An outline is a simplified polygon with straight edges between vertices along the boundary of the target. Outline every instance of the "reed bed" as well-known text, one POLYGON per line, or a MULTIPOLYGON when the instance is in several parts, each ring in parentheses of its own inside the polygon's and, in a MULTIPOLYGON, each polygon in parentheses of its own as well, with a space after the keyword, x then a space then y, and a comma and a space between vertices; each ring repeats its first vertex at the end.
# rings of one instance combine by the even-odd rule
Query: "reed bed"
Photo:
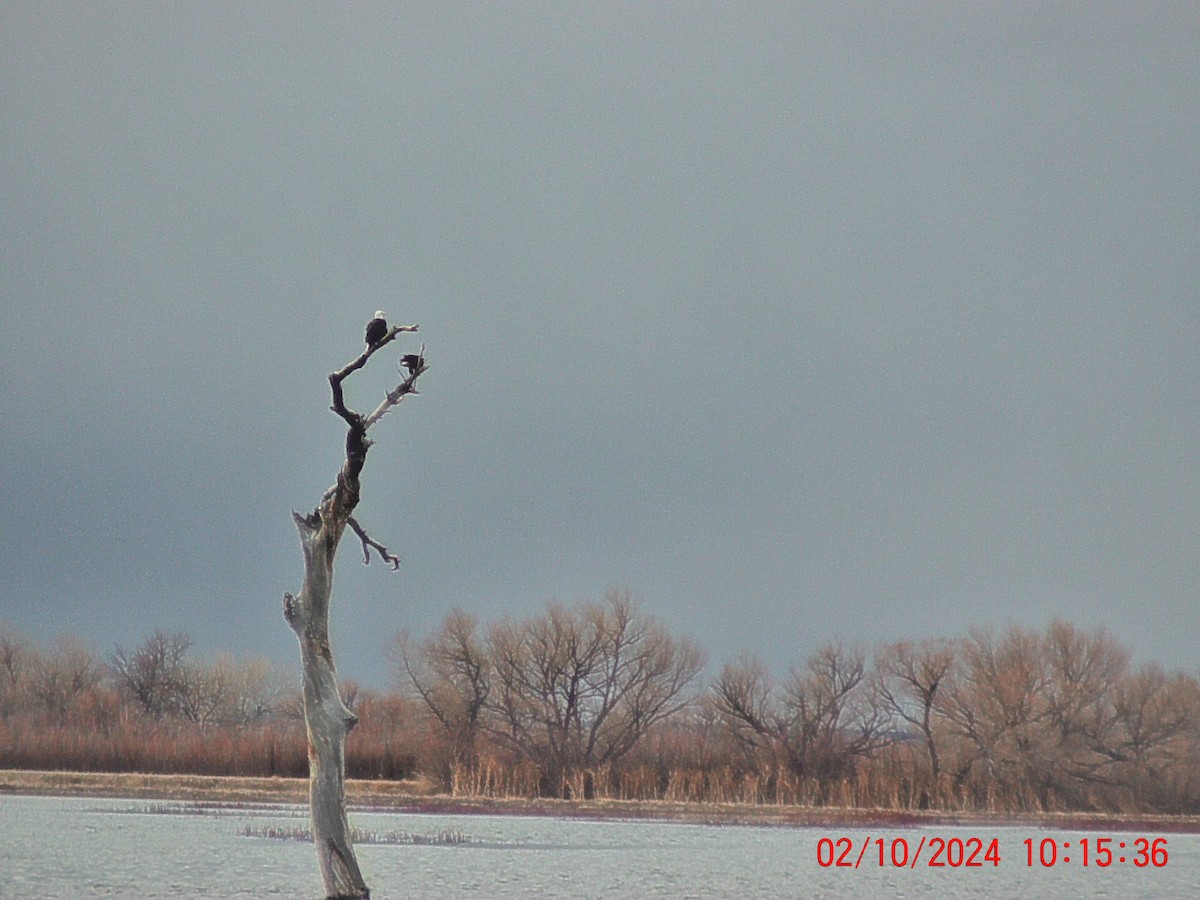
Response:
MULTIPOLYGON (((454 829, 444 829, 432 834, 422 834, 395 830, 383 832, 351 827, 351 839, 354 844, 375 845, 452 846, 472 843, 472 839, 461 831, 454 829)), ((306 827, 255 826, 245 826, 238 833, 244 837, 262 838, 310 843, 313 841, 312 831, 306 827)))

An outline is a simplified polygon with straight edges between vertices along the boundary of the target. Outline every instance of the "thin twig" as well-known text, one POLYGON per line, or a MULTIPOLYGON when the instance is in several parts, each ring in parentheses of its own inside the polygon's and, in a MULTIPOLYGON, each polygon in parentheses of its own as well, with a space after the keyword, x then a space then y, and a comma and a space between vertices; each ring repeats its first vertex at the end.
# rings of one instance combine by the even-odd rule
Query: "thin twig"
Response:
POLYGON ((348 523, 358 536, 363 544, 364 564, 370 564, 369 548, 374 548, 384 560, 392 563, 393 570, 398 570, 400 563, 400 558, 393 554, 384 546, 370 537, 354 517, 348 517, 348 523))

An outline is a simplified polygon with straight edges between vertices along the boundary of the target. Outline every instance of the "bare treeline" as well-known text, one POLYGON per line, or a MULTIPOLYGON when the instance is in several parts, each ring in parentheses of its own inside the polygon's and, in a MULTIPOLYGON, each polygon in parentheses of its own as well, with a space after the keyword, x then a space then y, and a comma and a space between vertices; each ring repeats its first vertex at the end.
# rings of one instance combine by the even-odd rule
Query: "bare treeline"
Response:
MULTIPOLYGON (((1200 681, 1152 663, 1133 666, 1128 651, 1103 629, 1086 631, 1059 621, 1038 632, 1017 626, 970 632, 965 638, 897 642, 872 649, 830 642, 779 675, 751 656, 737 657, 704 675, 700 648, 642 612, 626 592, 612 591, 600 601, 551 606, 524 619, 487 623, 456 609, 428 636, 399 635, 395 642, 396 689, 385 694, 345 685, 346 700, 361 721, 346 744, 351 777, 398 778, 420 773, 446 792, 464 796, 551 796, 1009 811, 1200 812, 1200 681)), ((156 632, 131 649, 118 647, 105 657, 67 636, 40 647, 0 628, 0 767, 303 775, 307 769, 303 727, 295 680, 263 662, 197 658, 184 635, 156 632)))
POLYGON ((1055 621, 1041 634, 1014 625, 1000 632, 977 630, 962 639, 894 642, 873 651, 836 642, 821 647, 778 679, 753 656, 725 663, 708 684, 700 683, 701 651, 638 612, 627 594, 612 591, 603 602, 550 607, 539 617, 487 625, 456 609, 435 632, 418 642, 406 634, 397 639, 396 670, 428 713, 430 732, 424 766, 453 794, 539 795, 962 810, 1200 811, 1200 682, 1152 663, 1132 668, 1129 653, 1104 630, 1086 631, 1055 621))
MULTIPOLYGON (((237 660, 227 655, 205 660, 193 654, 187 635, 156 631, 131 650, 119 645, 105 657, 73 636, 60 636, 42 647, 11 630, 0 628, 0 768, 16 768, 270 776, 305 776, 308 762, 300 695, 295 677, 262 660, 237 660)), ((396 736, 418 730, 419 722, 407 715, 413 705, 402 698, 379 695, 348 684, 344 688, 364 722, 347 754, 347 769, 354 777, 401 778, 414 774, 416 754, 396 736)))
POLYGON ((973 630, 966 639, 892 643, 877 650, 869 667, 861 650, 830 644, 775 684, 755 661, 739 660, 722 668, 709 698, 723 727, 734 737, 758 800, 924 808, 1021 811, 1076 810, 1193 812, 1200 808, 1200 682, 1182 673, 1168 674, 1156 663, 1131 668, 1129 654, 1103 629, 1086 632, 1056 620, 1042 634, 1013 625, 1001 632, 973 630))
POLYGON ((443 731, 446 743, 440 767, 449 790, 475 792, 526 793, 566 797, 594 797, 597 777, 611 781, 613 769, 650 730, 695 700, 691 687, 704 661, 699 648, 686 638, 675 638, 653 619, 637 613, 629 593, 610 591, 602 603, 585 602, 571 608, 552 603, 543 614, 518 622, 502 621, 483 632, 477 620, 460 610, 452 611, 439 630, 415 647, 406 635, 398 639, 398 661, 408 681, 443 731), (481 744, 489 744, 486 758, 496 763, 498 750, 506 764, 481 766, 481 744))
POLYGON ((109 674, 122 696, 155 721, 171 716, 202 725, 220 723, 243 725, 266 717, 279 710, 286 695, 278 676, 273 678, 269 666, 260 661, 238 663, 224 655, 211 662, 194 660, 189 655, 191 642, 188 636, 157 631, 130 653, 119 645, 109 659, 109 674))
POLYGON ((198 659, 190 653, 191 639, 182 634, 156 631, 131 651, 119 645, 105 658, 74 637, 60 636, 42 648, 13 631, 0 632, 0 716, 7 719, 17 713, 46 725, 62 725, 89 719, 103 721, 108 714, 128 718, 131 712, 155 721, 179 720, 201 725, 244 725, 279 714, 295 698, 277 671, 262 660, 238 661, 225 654, 213 660, 198 659))

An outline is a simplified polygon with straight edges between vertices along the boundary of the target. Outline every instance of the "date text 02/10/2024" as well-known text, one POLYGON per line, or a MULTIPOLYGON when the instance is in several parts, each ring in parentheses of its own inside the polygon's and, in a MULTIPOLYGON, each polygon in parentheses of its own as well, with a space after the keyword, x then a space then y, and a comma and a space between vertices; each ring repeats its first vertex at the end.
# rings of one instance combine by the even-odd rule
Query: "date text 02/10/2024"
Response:
MULTIPOLYGON (((821 837, 816 844, 817 861, 820 866, 859 868, 862 864, 913 869, 917 866, 959 868, 998 867, 1002 861, 1000 839, 945 837, 922 835, 915 845, 908 838, 872 838, 868 835, 860 841, 849 837, 821 837)), ((1092 837, 1061 841, 1051 837, 1027 838, 1021 842, 1020 860, 1028 867, 1049 867, 1072 864, 1102 868, 1124 865, 1161 868, 1169 863, 1166 837, 1144 837, 1130 838, 1092 837)))

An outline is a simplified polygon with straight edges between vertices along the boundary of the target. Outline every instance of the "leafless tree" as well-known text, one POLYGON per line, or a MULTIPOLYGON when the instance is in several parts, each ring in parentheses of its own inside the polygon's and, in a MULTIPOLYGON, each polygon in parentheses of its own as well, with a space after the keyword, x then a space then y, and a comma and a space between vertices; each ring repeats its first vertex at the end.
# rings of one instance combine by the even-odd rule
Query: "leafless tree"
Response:
POLYGON ((445 777, 452 782, 457 766, 472 766, 476 763, 477 741, 486 704, 491 693, 491 658, 476 617, 460 609, 453 609, 436 632, 414 646, 411 636, 403 632, 396 640, 395 663, 448 738, 450 758, 445 761, 445 777))
POLYGON ((224 654, 211 661, 194 658, 190 653, 192 642, 188 635, 158 630, 148 637, 131 652, 118 645, 109 657, 109 678, 121 696, 130 701, 144 714, 155 720, 174 717, 204 726, 216 723, 242 724, 268 716, 278 708, 285 693, 280 676, 261 660, 237 661, 224 654))
POLYGON ((233 668, 227 658, 219 658, 211 663, 193 660, 181 666, 176 679, 176 691, 177 703, 180 713, 187 721, 204 726, 209 725, 218 720, 223 712, 232 702, 233 684, 233 668))
POLYGON ((6 718, 19 710, 25 701, 24 695, 29 676, 29 669, 33 654, 28 641, 19 632, 5 628, 0 630, 0 719, 6 718))
POLYGON ((1133 804, 1140 809, 1163 809, 1179 812, 1189 810, 1178 805, 1186 802, 1173 787, 1172 770, 1194 772, 1200 742, 1200 682, 1180 672, 1169 673, 1156 663, 1148 663, 1129 673, 1114 686, 1113 701, 1116 728, 1109 753, 1122 773, 1123 784, 1131 791, 1133 804))
POLYGON ((652 726, 692 701, 688 689, 704 661, 699 648, 687 638, 675 638, 650 617, 638 613, 630 593, 612 589, 601 603, 583 603, 573 608, 551 603, 545 614, 518 624, 504 623, 493 628, 488 638, 495 680, 486 705, 494 717, 494 732, 522 754, 543 766, 543 792, 563 796, 590 794, 593 772, 622 758, 652 726))
POLYGON ((135 701, 144 713, 157 720, 179 711, 181 679, 185 658, 191 646, 191 639, 186 635, 158 630, 144 640, 134 651, 127 651, 118 644, 108 661, 113 680, 122 694, 135 701))
POLYGON ((805 756, 805 767, 820 779, 845 775, 858 760, 889 741, 888 719, 873 691, 874 684, 867 679, 865 652, 857 648, 845 648, 839 642, 824 646, 811 656, 803 670, 793 670, 784 686, 783 703, 800 737, 805 756))
MULTIPOLYGON (((900 641, 885 647, 876 657, 880 695, 893 713, 918 730, 922 736, 929 761, 931 784, 937 785, 941 768, 933 722, 934 703, 955 661, 954 642, 942 639, 928 639, 915 644, 910 641, 900 641)), ((922 788, 919 804, 925 809, 931 802, 928 788, 922 788)))
POLYGON ((329 607, 333 584, 333 561, 345 530, 348 526, 361 540, 365 562, 369 562, 371 550, 397 568, 400 559, 371 537, 353 516, 361 495, 360 477, 371 442, 367 436, 370 429, 408 395, 416 393, 416 380, 426 369, 423 349, 405 364, 409 373, 369 415, 360 414, 346 405, 342 383, 401 333, 417 331, 417 326, 392 326, 383 338, 368 346, 357 358, 329 376, 333 411, 346 422, 345 458, 334 485, 324 493, 318 506, 306 515, 293 513, 304 556, 304 582, 298 595, 284 594, 284 617, 298 638, 302 660, 304 705, 309 745, 311 822, 320 868, 328 897, 369 897, 351 842, 345 804, 345 739, 358 720, 340 694, 329 638, 329 607))
POLYGON ((1119 738, 1117 734, 1118 719, 1115 702, 1116 687, 1128 674, 1129 653, 1103 628, 1087 633, 1059 619, 1050 624, 1043 638, 1047 677, 1043 700, 1047 725, 1052 731, 1057 757, 1061 761, 1059 789, 1069 791, 1108 780, 1114 759, 1112 749, 1119 738))
POLYGON ((777 702, 773 683, 766 668, 757 657, 743 655, 724 665, 712 688, 715 707, 734 739, 747 750, 754 750, 776 741, 786 748, 788 739, 787 726, 777 702))
MULTIPOLYGON (((731 760, 741 759, 731 767, 732 773, 724 789, 736 792, 736 781, 746 773, 757 779, 765 779, 772 783, 763 799, 772 792, 779 799, 788 779, 799 781, 809 775, 801 734, 793 718, 780 700, 780 688, 758 657, 744 654, 724 665, 711 687, 707 700, 718 725, 728 736, 734 749, 731 760)), ((756 791, 748 799, 760 800, 756 791)))
POLYGON ((997 637, 992 630, 973 629, 960 646, 958 666, 935 700, 935 708, 947 723, 949 733, 965 745, 955 771, 955 785, 958 790, 972 786, 978 804, 985 805, 999 792, 1011 797, 1030 797, 1044 808, 1054 763, 1046 727, 1043 697, 1048 678, 1040 635, 1013 625, 997 637))
POLYGON ((1168 673, 1158 663, 1148 663, 1117 684, 1114 698, 1115 712, 1120 728, 1118 751, 1122 757, 1146 760, 1187 729, 1196 710, 1195 699, 1195 682, 1180 673, 1168 673))
POLYGON ((292 679, 272 664, 261 658, 236 661, 222 657, 217 659, 217 665, 225 665, 228 669, 229 690, 225 706, 221 712, 221 719, 231 724, 242 725, 257 722, 279 715, 291 694, 292 679))
POLYGON ((754 658, 743 658, 725 666, 713 686, 714 699, 732 734, 747 747, 772 749, 781 753, 793 775, 825 782, 850 774, 858 761, 890 741, 888 718, 867 674, 865 652, 833 642, 813 653, 802 668, 793 668, 780 686, 773 685, 764 667, 754 658))
POLYGON ((47 650, 36 655, 33 660, 32 692, 35 699, 56 724, 66 724, 69 712, 80 697, 101 683, 103 676, 103 665, 93 650, 76 638, 63 635, 54 639, 47 650))
POLYGON ((1162 746, 1178 733, 1187 717, 1173 714, 1179 702, 1163 672, 1150 669, 1131 674, 1128 669, 1129 654, 1103 629, 1084 631, 1056 620, 1041 635, 1013 625, 998 635, 975 629, 961 646, 958 665, 934 701, 935 713, 945 723, 948 736, 963 742, 954 777, 958 788, 970 787, 977 804, 1006 806, 1014 809, 1087 808, 1108 803, 1114 789, 1124 788, 1148 769, 1145 763, 1128 765, 1144 749, 1162 746), (1146 722, 1156 723, 1148 731, 1141 728, 1146 722))

